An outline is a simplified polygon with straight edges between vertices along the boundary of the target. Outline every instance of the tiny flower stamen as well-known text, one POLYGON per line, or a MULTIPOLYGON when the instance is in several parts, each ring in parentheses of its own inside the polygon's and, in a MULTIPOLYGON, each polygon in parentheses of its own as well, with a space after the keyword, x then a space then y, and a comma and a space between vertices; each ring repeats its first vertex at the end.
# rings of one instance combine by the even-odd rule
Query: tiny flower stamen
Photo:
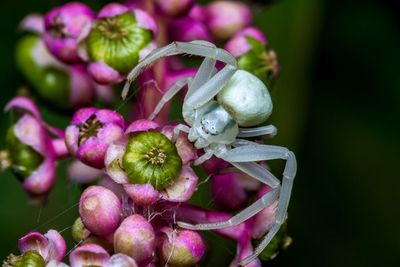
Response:
POLYGON ((154 147, 144 155, 144 158, 148 159, 151 164, 154 165, 159 165, 164 164, 167 157, 164 150, 162 148, 156 147, 154 147))
POLYGON ((270 51, 262 53, 262 55, 260 55, 260 59, 262 63, 263 67, 261 69, 268 72, 269 71, 271 72, 273 77, 276 77, 279 73, 279 66, 276 53, 272 50, 270 50, 270 51))
POLYGON ((101 123, 98 119, 95 114, 93 114, 82 124, 80 125, 79 130, 79 136, 78 143, 79 145, 90 137, 93 136, 97 136, 99 130, 103 127, 103 123, 101 123))
POLYGON ((127 29, 126 28, 122 28, 121 24, 117 18, 113 17, 111 18, 107 18, 101 21, 99 24, 98 28, 102 35, 108 39, 115 40, 123 39, 123 38, 127 37, 129 33, 127 29))
POLYGON ((67 31, 65 30, 65 26, 60 16, 55 16, 57 17, 54 17, 53 23, 50 25, 48 31, 54 38, 61 39, 69 37, 69 35, 67 31))

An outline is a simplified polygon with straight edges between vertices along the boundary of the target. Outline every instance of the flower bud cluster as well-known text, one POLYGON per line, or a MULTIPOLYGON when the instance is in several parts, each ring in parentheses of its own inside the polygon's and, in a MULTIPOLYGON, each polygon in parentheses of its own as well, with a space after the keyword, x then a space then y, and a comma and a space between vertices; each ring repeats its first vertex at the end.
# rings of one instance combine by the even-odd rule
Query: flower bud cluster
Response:
MULTIPOLYGON (((192 223, 210 223, 228 220, 237 210, 271 190, 221 159, 212 158, 197 168, 209 174, 213 210, 206 210, 195 204, 187 204, 201 184, 194 163, 204 151, 196 149, 186 133, 177 131, 179 123, 168 120, 171 107, 168 102, 154 120, 147 120, 166 90, 183 77, 194 77, 198 67, 186 67, 183 61, 173 58, 161 60, 142 73, 138 79, 138 91, 133 100, 122 105, 129 105, 128 114, 118 113, 120 106, 115 106, 114 87, 118 87, 132 68, 151 51, 174 41, 204 40, 220 44, 237 59, 239 68, 247 70, 266 82, 271 82, 278 76, 279 68, 275 52, 271 50, 263 33, 251 25, 252 15, 249 6, 239 1, 213 1, 203 5, 194 0, 129 0, 123 3, 108 3, 96 12, 82 2, 69 2, 49 10, 45 15, 31 14, 21 22, 21 28, 27 33, 20 38, 16 50, 17 66, 40 100, 44 100, 50 108, 72 115, 64 129, 58 129, 45 122, 36 104, 26 96, 15 97, 5 106, 5 111, 15 113, 17 118, 7 131, 5 149, 0 152, 0 168, 12 170, 33 203, 44 204, 55 181, 57 161, 69 158, 68 176, 70 181, 86 185, 79 199, 79 216, 71 226, 71 233, 75 244, 69 254, 63 237, 56 230, 50 230, 45 234, 30 232, 18 241, 20 255, 11 254, 3 266, 104 266, 108 267, 195 266, 206 260, 207 244, 199 232, 177 227, 177 220, 192 223)), ((221 237, 234 240, 237 245, 237 253, 230 266, 237 266, 239 261, 253 253, 253 248, 274 222, 277 203, 273 204, 240 225, 214 231, 221 237)), ((269 260, 290 243, 290 238, 282 230, 273 241, 274 245, 262 254, 262 259, 269 260)), ((246 266, 262 266, 258 259, 246 266)))

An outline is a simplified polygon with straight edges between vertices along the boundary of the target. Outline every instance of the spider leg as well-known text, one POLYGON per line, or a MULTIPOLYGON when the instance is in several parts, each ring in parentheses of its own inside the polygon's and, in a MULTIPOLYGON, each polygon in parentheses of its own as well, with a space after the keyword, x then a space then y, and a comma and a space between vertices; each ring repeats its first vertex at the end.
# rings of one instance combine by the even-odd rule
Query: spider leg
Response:
POLYGON ((239 132, 238 137, 254 137, 258 136, 269 135, 272 137, 276 135, 277 133, 277 129, 275 126, 271 125, 266 125, 268 126, 264 126, 253 128, 239 128, 239 132))
POLYGON ((124 86, 124 88, 121 95, 122 99, 125 99, 129 91, 130 85, 143 70, 150 65, 155 61, 161 58, 181 54, 189 54, 203 57, 208 58, 212 58, 236 67, 236 60, 230 53, 223 49, 217 48, 212 44, 208 42, 204 41, 200 41, 196 41, 188 42, 174 42, 168 45, 154 50, 136 65, 127 76, 127 81, 124 86))
POLYGON ((165 104, 170 100, 186 85, 191 83, 192 78, 188 77, 184 77, 176 82, 176 83, 167 90, 158 103, 153 112, 149 115, 148 120, 153 120, 159 113, 165 104))
POLYGON ((282 186, 274 188, 247 208, 240 212, 229 220, 224 222, 211 223, 207 224, 199 224, 193 225, 185 223, 178 223, 179 226, 194 230, 207 230, 218 229, 236 225, 243 222, 271 204, 279 197, 278 204, 275 215, 275 222, 268 233, 257 247, 252 255, 244 259, 240 263, 241 266, 245 265, 257 257, 269 243, 278 231, 283 222, 286 220, 287 215, 287 211, 294 179, 296 172, 296 162, 294 154, 286 148, 282 147, 257 144, 252 144, 236 147, 224 153, 220 157, 225 160, 232 163, 242 163, 266 160, 279 159, 287 160, 285 166, 283 173, 282 186))
POLYGON ((183 131, 181 132, 189 133, 190 129, 187 125, 181 124, 179 124, 174 128, 173 133, 171 140, 174 144, 175 143, 178 137, 180 132, 183 131))

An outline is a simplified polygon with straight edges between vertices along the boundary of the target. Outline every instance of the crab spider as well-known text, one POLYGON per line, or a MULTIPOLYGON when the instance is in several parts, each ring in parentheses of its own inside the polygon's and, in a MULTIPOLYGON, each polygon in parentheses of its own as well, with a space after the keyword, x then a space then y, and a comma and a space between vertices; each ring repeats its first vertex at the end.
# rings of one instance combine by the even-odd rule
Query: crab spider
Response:
POLYGON ((275 216, 275 222, 256 249, 254 253, 241 261, 240 265, 246 265, 257 257, 270 242, 287 218, 287 211, 296 170, 296 162, 295 155, 285 147, 261 144, 238 138, 242 138, 276 134, 276 128, 272 125, 249 128, 264 122, 272 112, 272 102, 267 88, 257 77, 246 71, 237 69, 237 62, 231 54, 206 41, 197 40, 190 42, 174 42, 164 47, 159 48, 153 51, 139 63, 129 74, 122 93, 122 99, 127 95, 130 85, 143 70, 155 61, 163 57, 185 54, 200 56, 205 58, 195 76, 182 78, 165 93, 153 112, 148 118, 153 120, 165 104, 187 84, 188 90, 183 101, 182 114, 187 125, 181 124, 174 129, 173 140, 177 137, 180 131, 186 132, 190 141, 199 149, 204 149, 205 153, 193 163, 197 165, 202 163, 214 155, 230 163, 235 167, 272 188, 268 193, 245 209, 232 217, 227 221, 192 225, 184 222, 178 222, 178 226, 188 229, 197 230, 214 230, 237 225, 245 221, 278 200, 275 216), (283 173, 282 183, 268 170, 257 163, 262 160, 284 159, 286 163, 283 173), (226 64, 219 72, 215 67, 217 60, 226 64))

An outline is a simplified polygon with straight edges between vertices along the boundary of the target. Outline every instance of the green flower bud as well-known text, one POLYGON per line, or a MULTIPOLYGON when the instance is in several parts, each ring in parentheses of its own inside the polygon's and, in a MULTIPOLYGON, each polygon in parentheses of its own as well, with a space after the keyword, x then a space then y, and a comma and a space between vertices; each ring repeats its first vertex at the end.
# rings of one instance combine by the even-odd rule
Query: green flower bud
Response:
POLYGON ((69 99, 69 94, 70 80, 67 72, 60 67, 60 63, 55 60, 46 49, 46 48, 40 37, 35 35, 28 35, 20 39, 16 48, 16 59, 18 67, 28 81, 42 98, 63 108, 68 107, 69 103, 66 99, 69 99))
POLYGON ((178 153, 175 145, 164 135, 158 132, 152 131, 141 132, 130 137, 126 149, 122 162, 126 173, 130 181, 138 184, 151 183, 155 189, 160 190, 170 185, 178 175, 182 166, 182 161, 178 153))
POLYGON ((278 76, 279 70, 279 66, 277 61, 277 57, 274 51, 267 48, 263 43, 256 39, 246 35, 247 42, 251 45, 251 49, 249 51, 238 58, 238 65, 239 69, 245 70, 253 74, 263 81, 264 83, 268 83, 278 76))
POLYGON ((121 73, 127 72, 135 66, 139 60, 139 53, 144 48, 152 41, 152 34, 150 30, 140 27, 136 19, 132 13, 128 12, 116 16, 103 18, 102 18, 92 30, 86 40, 88 54, 91 61, 104 61, 109 66, 121 73))
MULTIPOLYGON (((286 225, 287 224, 283 224, 277 234, 274 237, 268 245, 261 253, 258 257, 262 261, 268 261, 273 259, 278 255, 280 251, 287 249, 287 248, 292 242, 292 238, 287 234, 286 225)), ((261 240, 256 240, 255 243, 257 244, 261 242, 261 240)))
POLYGON ((8 158, 11 163, 11 167, 16 176, 23 179, 31 175, 32 172, 36 170, 43 160, 43 157, 39 153, 29 146, 22 143, 16 136, 14 130, 16 126, 11 126, 8 131, 6 137, 6 145, 8 152, 8 158))
POLYGON ((88 237, 90 233, 85 227, 80 217, 78 217, 75 221, 72 227, 71 232, 73 240, 77 243, 81 242, 84 239, 88 237))
POLYGON ((28 251, 23 254, 24 255, 18 256, 16 256, 12 254, 8 256, 7 260, 3 263, 3 267, 43 267, 45 266, 45 262, 42 256, 36 251, 28 251))

